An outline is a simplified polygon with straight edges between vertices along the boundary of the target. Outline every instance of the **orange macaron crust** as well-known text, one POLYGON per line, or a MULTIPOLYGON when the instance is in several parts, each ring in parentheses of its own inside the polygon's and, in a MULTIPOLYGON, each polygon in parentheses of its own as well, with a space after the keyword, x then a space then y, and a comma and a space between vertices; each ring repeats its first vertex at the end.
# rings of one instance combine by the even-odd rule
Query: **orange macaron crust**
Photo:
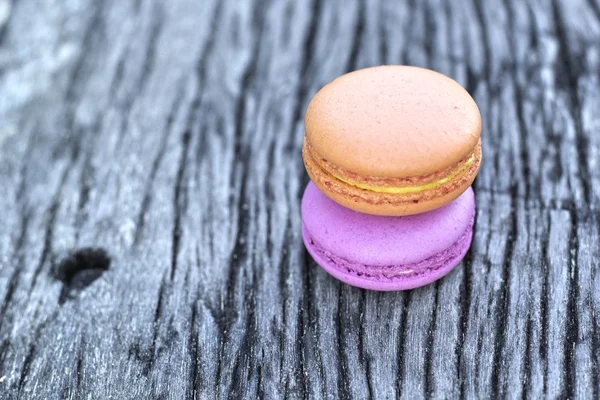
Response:
POLYGON ((305 135, 302 153, 308 174, 317 187, 336 202, 356 211, 377 215, 400 216, 420 213, 440 207, 457 198, 473 183, 481 162, 481 117, 476 104, 466 90, 453 80, 439 73, 422 68, 405 66, 381 66, 356 71, 339 77, 320 90, 309 103, 305 118, 305 135))

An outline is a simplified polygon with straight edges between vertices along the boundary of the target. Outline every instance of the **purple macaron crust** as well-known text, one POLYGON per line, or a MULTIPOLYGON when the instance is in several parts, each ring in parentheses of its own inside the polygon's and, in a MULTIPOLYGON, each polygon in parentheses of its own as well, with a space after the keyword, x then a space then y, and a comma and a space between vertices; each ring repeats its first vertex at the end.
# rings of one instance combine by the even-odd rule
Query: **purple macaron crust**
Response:
POLYGON ((336 203, 321 192, 310 181, 302 198, 303 239, 308 251, 316 262, 331 275, 345 283, 362 288, 382 291, 405 290, 423 286, 441 278, 458 265, 468 250, 471 243, 475 208, 474 196, 471 187, 454 201, 438 209, 420 214, 402 217, 382 217, 355 212, 336 203))

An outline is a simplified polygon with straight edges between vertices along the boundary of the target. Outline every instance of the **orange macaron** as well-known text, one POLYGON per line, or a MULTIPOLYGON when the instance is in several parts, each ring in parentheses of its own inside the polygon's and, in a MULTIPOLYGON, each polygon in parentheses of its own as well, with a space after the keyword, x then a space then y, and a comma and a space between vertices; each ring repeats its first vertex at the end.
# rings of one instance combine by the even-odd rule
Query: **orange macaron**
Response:
POLYGON ((469 93, 454 80, 432 70, 407 66, 380 66, 355 71, 339 77, 322 88, 310 101, 305 117, 305 136, 302 152, 305 165, 310 178, 320 190, 337 203, 359 212, 378 215, 399 216, 415 214, 438 208, 457 198, 473 183, 481 162, 481 118, 479 110, 469 93))

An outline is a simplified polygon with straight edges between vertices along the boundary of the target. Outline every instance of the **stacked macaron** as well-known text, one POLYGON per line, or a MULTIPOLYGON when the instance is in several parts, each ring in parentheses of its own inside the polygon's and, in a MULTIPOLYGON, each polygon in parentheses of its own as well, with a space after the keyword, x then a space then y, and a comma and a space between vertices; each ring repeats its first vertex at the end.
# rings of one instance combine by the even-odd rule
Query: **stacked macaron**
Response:
POLYGON ((425 285, 442 277, 459 264, 470 246, 475 210, 474 196, 471 186, 481 164, 481 117, 476 104, 467 91, 452 79, 431 70, 406 66, 382 66, 356 71, 339 77, 320 90, 310 102, 305 118, 305 135, 302 153, 306 169, 312 181, 306 188, 302 201, 303 238, 308 251, 319 265, 336 278, 351 285, 374 290, 405 290, 425 285))

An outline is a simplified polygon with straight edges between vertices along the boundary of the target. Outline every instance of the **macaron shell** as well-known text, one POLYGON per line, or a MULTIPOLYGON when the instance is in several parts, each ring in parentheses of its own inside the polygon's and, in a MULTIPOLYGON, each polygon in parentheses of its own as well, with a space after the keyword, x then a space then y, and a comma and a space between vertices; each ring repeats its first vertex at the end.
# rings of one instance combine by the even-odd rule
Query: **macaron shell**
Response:
POLYGON ((466 254, 471 244, 471 238, 469 235, 469 240, 461 246, 459 253, 456 256, 449 260, 442 266, 438 268, 422 274, 402 280, 394 281, 372 280, 343 271, 338 268, 329 260, 310 245, 310 238, 304 228, 302 232, 304 242, 308 252, 319 266, 336 279, 349 285, 364 289, 379 291, 397 291, 408 290, 418 288, 434 282, 440 279, 451 272, 462 260, 466 254))
POLYGON ((307 185, 302 201, 303 236, 308 249, 315 261, 338 279, 355 286, 379 290, 399 290, 419 286, 437 279, 447 273, 462 259, 470 244, 471 239, 470 232, 473 222, 475 202, 473 192, 470 188, 457 199, 449 204, 434 211, 417 215, 404 217, 382 217, 355 212, 338 204, 326 197, 312 182, 307 185), (446 261, 444 265, 416 275, 392 279, 360 277, 336 266, 312 245, 313 242, 330 253, 351 263, 355 263, 379 269, 383 267, 416 264, 432 258, 457 244, 459 247, 452 252, 452 258, 446 261))
POLYGON ((303 156, 306 169, 309 176, 316 186, 330 198, 336 202, 346 207, 359 212, 375 215, 392 216, 401 216, 418 214, 436 209, 458 198, 473 182, 479 170, 481 158, 481 152, 477 153, 477 159, 471 168, 464 172, 463 176, 459 177, 452 187, 444 186, 428 191, 427 196, 384 194, 363 189, 350 185, 335 178, 319 167, 303 149, 303 156))
POLYGON ((468 227, 473 216, 474 202, 473 190, 469 188, 457 199, 445 206, 427 213, 401 217, 384 217, 355 212, 340 205, 328 198, 310 182, 305 191, 301 205, 303 220, 308 232, 324 247, 338 256, 358 263, 382 266, 394 264, 406 264, 418 262, 444 250, 456 242, 468 227))
POLYGON ((340 167, 361 175, 388 177, 406 177, 426 175, 455 164, 468 155, 478 143, 481 131, 481 118, 477 106, 467 91, 454 80, 436 72, 422 68, 406 66, 380 66, 356 71, 339 77, 321 89, 310 102, 305 116, 306 136, 319 155, 340 167))

